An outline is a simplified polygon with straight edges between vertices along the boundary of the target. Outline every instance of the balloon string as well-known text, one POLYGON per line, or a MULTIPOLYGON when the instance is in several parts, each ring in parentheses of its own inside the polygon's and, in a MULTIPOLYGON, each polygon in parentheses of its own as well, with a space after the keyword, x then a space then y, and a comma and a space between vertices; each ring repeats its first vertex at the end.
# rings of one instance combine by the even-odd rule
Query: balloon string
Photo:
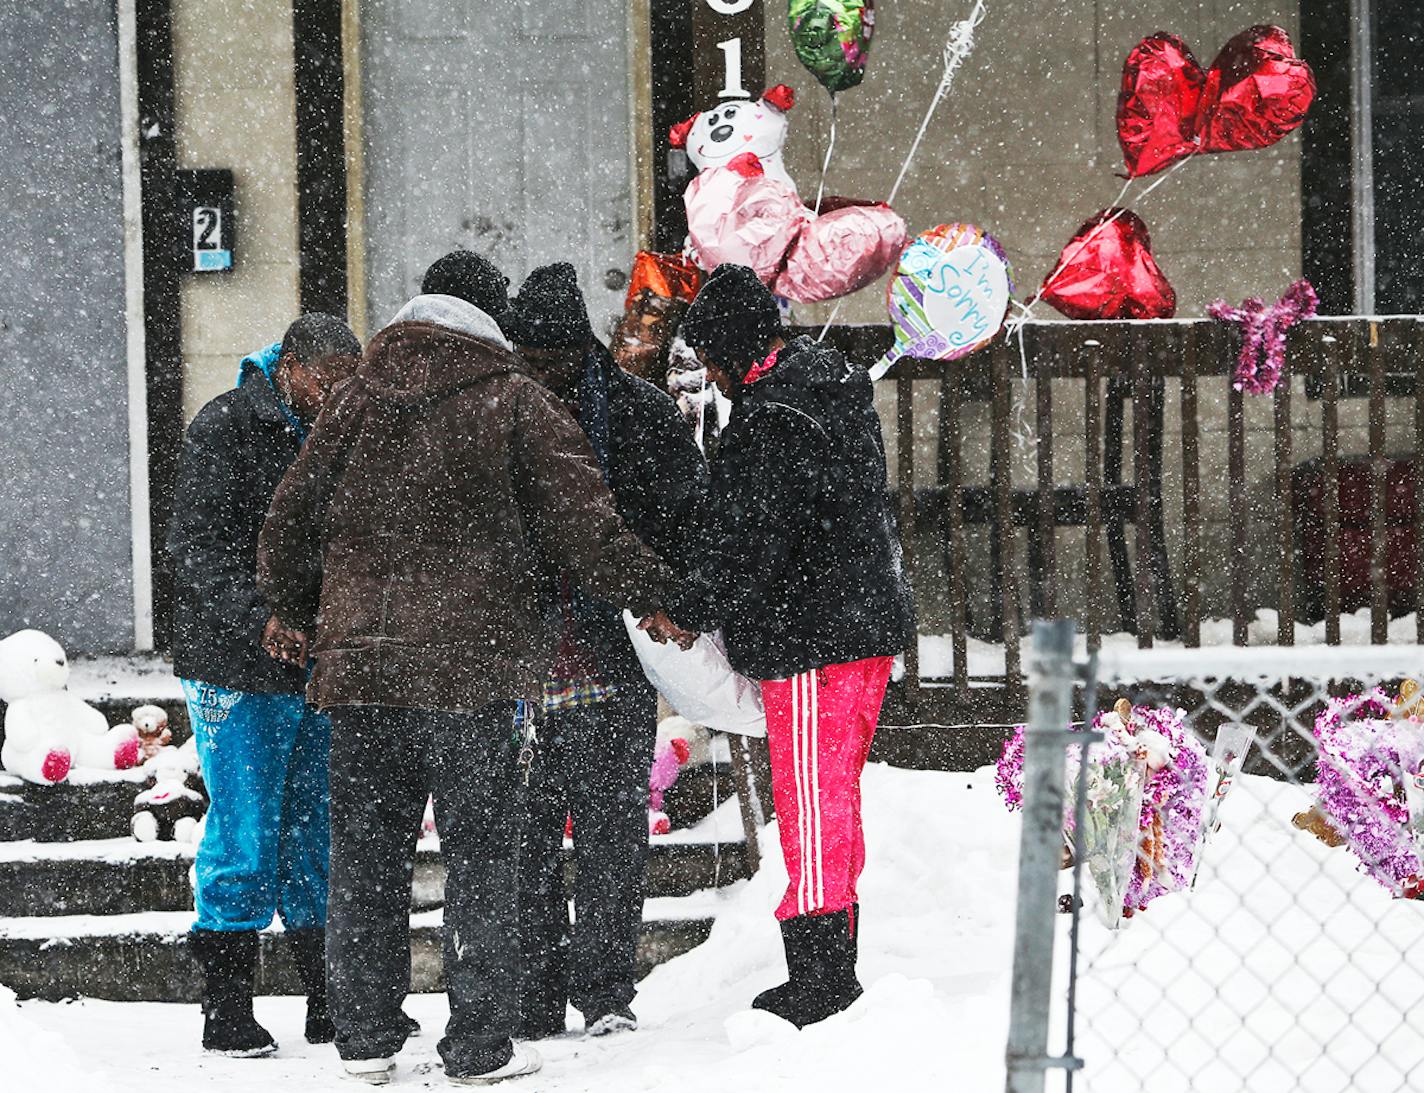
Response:
MULTIPOLYGON (((1016 340, 1020 360, 1022 377, 1025 382, 1029 379, 1024 333, 1024 326, 1032 317, 1032 310, 1052 284, 1092 240, 1114 222, 1130 211, 1125 202, 1126 195, 1136 178, 1128 177, 1112 206, 1117 208, 1112 216, 1104 220, 1088 233, 1073 252, 1062 259, 1046 279, 1027 305, 1012 301, 1020 312, 1006 323, 1007 336, 1016 340)), ((1151 193, 1188 162, 1198 152, 1194 150, 1175 164, 1149 185, 1134 200, 1139 203, 1149 197, 1151 193)))
POLYGON ((950 89, 955 74, 974 47, 974 31, 985 19, 985 0, 976 0, 975 6, 969 17, 953 24, 943 50, 943 69, 941 79, 885 203, 892 205, 916 155, 935 110, 950 89))
MULTIPOLYGON (((1112 215, 1094 227, 1079 243, 1078 247, 1062 258, 1031 300, 1027 306, 1019 305, 1023 313, 1010 321, 1011 327, 1020 328, 1031 316, 1033 308, 1052 284, 1081 252, 1104 230, 1131 210, 1125 202, 1126 195, 1136 178, 1128 178, 1113 205, 1117 209, 1112 215)), ((1133 200, 1141 202, 1179 170, 1197 153, 1195 149, 1149 185, 1133 200)))
MULTIPOLYGON (((886 201, 886 205, 892 205, 924 138, 929 124, 938 106, 949 91, 957 71, 975 47, 974 31, 984 21, 986 14, 986 0, 976 0, 975 6, 967 18, 953 24, 943 50, 943 68, 941 78, 886 201)), ((818 343, 823 340, 839 314, 844 298, 840 297, 817 338, 818 343)), ((832 144, 834 140, 835 100, 832 96, 832 144)), ((818 214, 822 196, 818 189, 817 208, 818 214)), ((823 166, 822 181, 824 185, 825 170, 823 166)), ((827 163, 831 155, 828 147, 827 163)))
POLYGON ((835 143, 836 135, 837 111, 837 99, 835 94, 831 93, 830 97, 831 105, 831 118, 828 144, 822 166, 815 204, 815 215, 819 217, 828 169, 835 143))
POLYGON ((817 338, 817 342, 823 341, 827 333, 835 321, 840 311, 845 298, 843 295, 837 301, 829 317, 820 332, 817 338))
POLYGON ((707 375, 705 366, 703 366, 698 398, 698 415, 695 433, 695 442, 698 448, 705 456, 706 452, 705 443, 705 428, 707 381, 707 375))

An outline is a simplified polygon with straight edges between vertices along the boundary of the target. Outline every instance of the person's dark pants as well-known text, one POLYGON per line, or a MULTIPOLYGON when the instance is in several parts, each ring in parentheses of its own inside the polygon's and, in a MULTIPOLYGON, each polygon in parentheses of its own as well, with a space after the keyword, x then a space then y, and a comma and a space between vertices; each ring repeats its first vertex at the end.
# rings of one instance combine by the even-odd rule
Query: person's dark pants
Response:
POLYGON ((642 919, 648 846, 648 783, 656 732, 656 693, 639 688, 597 704, 544 715, 540 730, 540 746, 531 777, 520 865, 520 938, 523 966, 520 982, 520 1017, 526 1030, 563 1029, 566 999, 586 1015, 599 1015, 634 998, 637 943, 642 919), (572 816, 576 869, 574 899, 576 924, 571 934, 560 856, 566 818, 572 816))
POLYGON ((517 908, 518 787, 515 704, 501 702, 467 714, 372 706, 331 708, 331 861, 327 949, 329 988, 338 1052, 343 1059, 385 1058, 400 1050, 407 1034, 400 1007, 410 985, 409 917, 414 857, 427 795, 433 793, 446 877, 444 912, 444 972, 451 1017, 438 1047, 448 1073, 481 1073, 500 1066, 511 1057, 518 969, 517 908))

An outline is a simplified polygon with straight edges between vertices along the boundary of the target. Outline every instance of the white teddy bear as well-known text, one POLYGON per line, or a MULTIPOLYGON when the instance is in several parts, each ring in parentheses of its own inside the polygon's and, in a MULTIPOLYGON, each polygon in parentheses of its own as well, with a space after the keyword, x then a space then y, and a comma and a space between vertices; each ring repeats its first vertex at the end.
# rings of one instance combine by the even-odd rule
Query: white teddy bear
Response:
POLYGON ((65 780, 73 767, 121 771, 138 765, 140 753, 138 732, 130 724, 110 728, 103 714, 66 690, 70 670, 64 649, 44 632, 27 628, 0 640, 0 701, 6 702, 4 743, 0 750, 0 767, 28 781, 48 786, 65 780))

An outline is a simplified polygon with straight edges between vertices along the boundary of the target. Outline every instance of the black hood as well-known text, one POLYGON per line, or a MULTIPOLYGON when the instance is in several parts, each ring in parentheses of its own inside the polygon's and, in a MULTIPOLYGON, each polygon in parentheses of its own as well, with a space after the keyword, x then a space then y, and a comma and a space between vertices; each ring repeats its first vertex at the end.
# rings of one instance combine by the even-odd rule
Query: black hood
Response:
POLYGON ((871 382, 865 369, 848 362, 840 352, 802 334, 780 349, 775 367, 761 378, 739 388, 739 395, 751 402, 779 402, 797 405, 808 399, 833 401, 850 400, 857 404, 872 399, 871 382))

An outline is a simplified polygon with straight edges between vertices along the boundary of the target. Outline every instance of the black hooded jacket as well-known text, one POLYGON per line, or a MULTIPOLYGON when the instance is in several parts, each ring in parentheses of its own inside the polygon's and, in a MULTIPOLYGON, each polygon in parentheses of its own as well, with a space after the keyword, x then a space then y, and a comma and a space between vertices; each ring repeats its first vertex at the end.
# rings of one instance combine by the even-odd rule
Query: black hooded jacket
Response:
MULTIPOLYGON (((683 572, 701 549, 700 527, 708 488, 708 469, 689 428, 669 395, 618 367, 607 349, 596 341, 590 353, 590 368, 579 388, 577 417, 602 464, 618 513, 633 532, 677 573, 683 572)), ((619 609, 580 593, 574 602, 579 634, 595 657, 601 679, 627 687, 649 686, 630 641, 619 609)))
POLYGON ((694 587, 696 603, 674 621, 701 630, 721 624, 733 666, 754 679, 781 679, 813 668, 902 652, 914 636, 913 604, 888 499, 883 444, 868 373, 805 336, 784 346, 772 371, 740 388, 712 470, 710 544, 694 587))
POLYGON ((235 690, 263 693, 302 693, 306 684, 306 672, 270 657, 260 645, 263 630, 272 613, 257 588, 256 565, 258 536, 276 487, 301 448, 301 439, 265 375, 255 367, 244 369, 242 384, 210 401, 189 425, 179 462, 173 517, 168 529, 167 550, 173 565, 175 601, 173 643, 174 671, 179 676, 235 690))

